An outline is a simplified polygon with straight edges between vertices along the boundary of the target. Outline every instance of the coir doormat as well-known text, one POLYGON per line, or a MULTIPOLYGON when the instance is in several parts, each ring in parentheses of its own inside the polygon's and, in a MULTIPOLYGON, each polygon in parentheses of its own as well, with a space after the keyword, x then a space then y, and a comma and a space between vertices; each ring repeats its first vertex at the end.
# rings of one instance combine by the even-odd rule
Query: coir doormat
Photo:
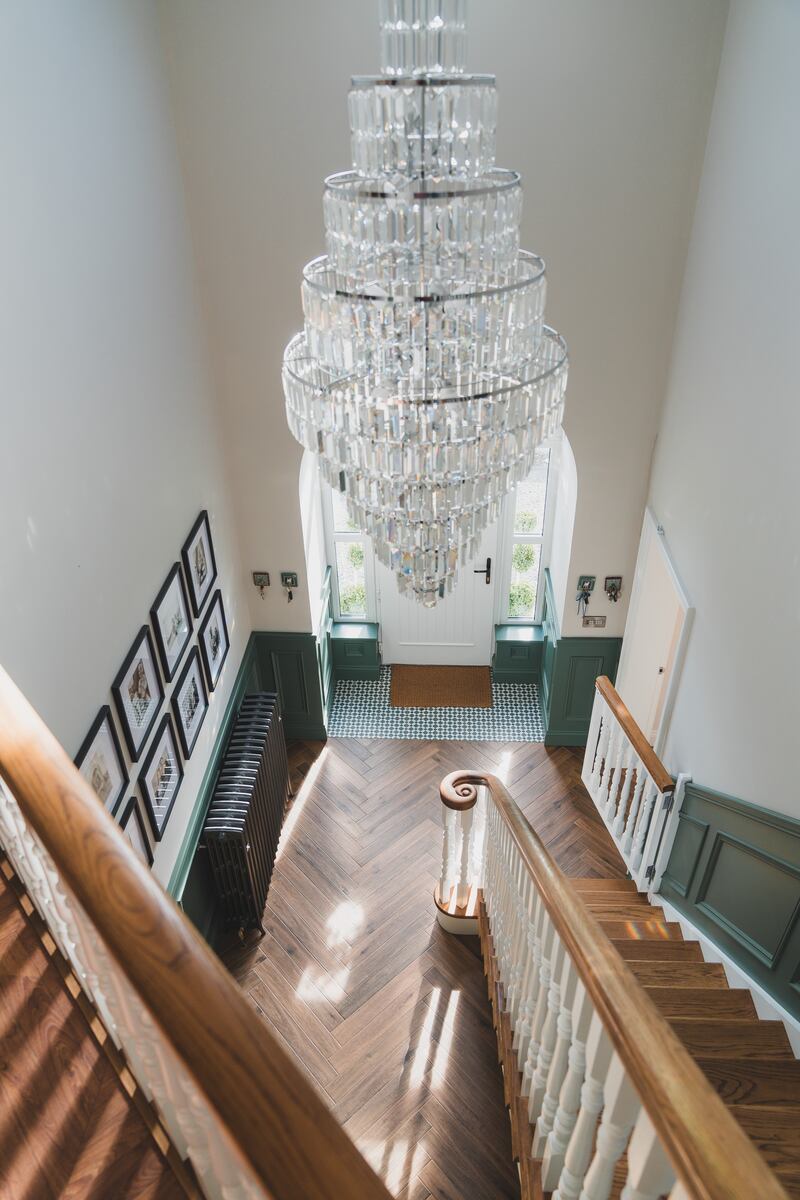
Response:
POLYGON ((492 708, 491 668, 487 667, 471 666, 440 666, 392 665, 391 673, 390 706, 397 708, 434 708, 447 707, 470 708, 492 708))

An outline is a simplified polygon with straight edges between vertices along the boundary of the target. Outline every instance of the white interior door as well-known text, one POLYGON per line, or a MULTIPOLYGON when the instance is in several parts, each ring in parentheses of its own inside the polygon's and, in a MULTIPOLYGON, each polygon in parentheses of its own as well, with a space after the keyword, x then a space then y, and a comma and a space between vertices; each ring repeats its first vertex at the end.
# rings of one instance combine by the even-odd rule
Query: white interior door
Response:
POLYGON ((474 561, 461 568, 452 592, 430 609, 399 593, 394 574, 376 562, 376 581, 381 627, 382 658, 385 663, 431 665, 489 665, 492 653, 495 581, 497 574, 497 524, 484 531, 480 551, 474 561), (491 578, 488 584, 484 573, 487 558, 491 559, 491 578))
POLYGON ((658 753, 663 747, 693 610, 688 602, 652 513, 648 509, 642 533, 616 685, 623 700, 658 753))

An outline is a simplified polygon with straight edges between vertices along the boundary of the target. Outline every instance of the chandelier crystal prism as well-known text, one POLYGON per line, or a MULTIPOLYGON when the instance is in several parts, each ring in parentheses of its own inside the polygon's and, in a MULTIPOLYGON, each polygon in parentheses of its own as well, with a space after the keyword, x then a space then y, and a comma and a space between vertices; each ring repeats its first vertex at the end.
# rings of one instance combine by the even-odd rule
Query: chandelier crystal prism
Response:
POLYGON ((567 379, 567 351, 563 339, 544 323, 545 267, 541 258, 519 248, 522 190, 518 173, 495 166, 497 99, 495 77, 465 73, 465 0, 380 0, 382 74, 352 79, 349 104, 353 168, 325 180, 323 206, 327 253, 304 268, 302 287, 304 330, 293 338, 284 353, 283 380, 289 428, 301 445, 318 455, 324 479, 345 495, 350 520, 371 538, 377 558, 396 573, 400 589, 432 607, 452 589, 459 567, 476 556, 482 531, 497 518, 502 498, 532 470, 535 447, 560 425, 567 379))

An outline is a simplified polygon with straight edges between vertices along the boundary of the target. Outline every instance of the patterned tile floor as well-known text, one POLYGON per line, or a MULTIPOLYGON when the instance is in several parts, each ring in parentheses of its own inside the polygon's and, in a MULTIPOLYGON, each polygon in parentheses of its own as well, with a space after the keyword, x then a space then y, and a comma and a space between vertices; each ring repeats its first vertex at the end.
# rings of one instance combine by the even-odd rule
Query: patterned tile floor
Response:
POLYGON ((492 683, 493 704, 491 708, 442 707, 438 708, 391 708, 390 701, 391 666, 384 666, 377 681, 339 681, 336 686, 328 727, 329 736, 336 737, 444 740, 508 741, 541 742, 545 738, 537 684, 492 683))

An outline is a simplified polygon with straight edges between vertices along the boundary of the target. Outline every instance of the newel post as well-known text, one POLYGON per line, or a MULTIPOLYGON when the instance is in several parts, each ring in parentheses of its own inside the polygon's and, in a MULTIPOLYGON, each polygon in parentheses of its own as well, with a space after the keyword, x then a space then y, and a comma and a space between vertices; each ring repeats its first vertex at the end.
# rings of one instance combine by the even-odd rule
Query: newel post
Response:
POLYGON ((477 918, 479 893, 483 883, 483 870, 485 857, 486 821, 485 780, 480 774, 462 771, 448 774, 439 786, 442 805, 442 862, 440 876, 434 892, 438 923, 449 932, 461 935, 475 935, 479 932, 477 918))

